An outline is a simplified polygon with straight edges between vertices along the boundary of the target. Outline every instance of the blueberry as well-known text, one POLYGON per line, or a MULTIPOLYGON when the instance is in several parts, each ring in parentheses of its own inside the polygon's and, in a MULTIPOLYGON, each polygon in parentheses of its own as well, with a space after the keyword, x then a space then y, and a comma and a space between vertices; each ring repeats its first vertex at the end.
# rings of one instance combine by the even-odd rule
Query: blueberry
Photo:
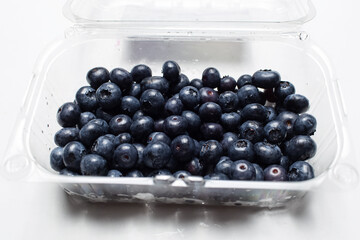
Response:
POLYGON ((234 91, 236 86, 236 82, 235 79, 229 76, 224 76, 226 77, 221 78, 219 87, 218 88, 219 92, 232 91, 234 91))
POLYGON ((273 107, 269 106, 264 106, 266 111, 266 118, 265 122, 269 122, 276 119, 277 116, 276 111, 273 107))
POLYGON ((128 177, 144 177, 144 176, 141 171, 137 170, 133 170, 129 172, 125 175, 128 177))
POLYGON ((264 136, 264 130, 260 122, 250 120, 243 123, 239 128, 239 132, 240 138, 246 139, 252 142, 253 143, 255 143, 263 140, 264 136))
POLYGON ((264 173, 263 169, 258 165, 259 164, 253 163, 253 167, 255 168, 256 177, 255 178, 256 181, 263 181, 264 179, 264 173))
POLYGON ((180 77, 178 82, 173 82, 170 84, 170 88, 169 90, 172 94, 176 94, 176 93, 180 92, 181 89, 186 86, 190 85, 190 82, 187 76, 183 74, 180 74, 180 77))
POLYGON ((229 113, 224 113, 221 115, 220 122, 223 127, 226 131, 236 131, 241 121, 241 119, 240 115, 235 112, 231 112, 229 113))
POLYGON ((246 74, 241 76, 238 78, 236 85, 237 84, 238 89, 239 89, 244 86, 247 85, 252 85, 252 76, 250 75, 246 74))
POLYGON ((122 68, 116 68, 112 70, 110 74, 110 81, 116 84, 120 89, 125 90, 130 89, 133 83, 133 80, 131 74, 126 70, 122 68))
POLYGON ((133 121, 133 122, 130 127, 130 132, 133 137, 134 138, 138 140, 142 140, 146 139, 151 132, 153 132, 154 124, 154 122, 152 118, 147 116, 142 116, 133 121))
POLYGON ((145 91, 142 94, 140 99, 141 109, 145 113, 151 116, 156 116, 160 114, 163 110, 165 104, 165 100, 162 94, 157 90, 153 89, 149 89, 145 91))
POLYGON ((135 166, 138 159, 138 155, 137 150, 133 145, 128 143, 126 143, 119 145, 114 151, 112 160, 112 164, 113 168, 118 169, 129 169, 134 167, 135 166))
POLYGON ((142 92, 141 85, 137 83, 133 83, 130 88, 127 92, 128 97, 129 96, 132 96, 138 98, 140 98, 142 92))
POLYGON ((186 107, 189 109, 193 109, 195 107, 200 104, 200 94, 198 90, 194 87, 190 86, 185 86, 187 87, 182 88, 179 93, 179 97, 181 101, 184 105, 186 107))
POLYGON ((109 110, 105 110, 101 108, 98 108, 95 113, 96 117, 96 118, 106 120, 104 121, 108 122, 116 115, 113 111, 109 110))
POLYGON ((218 70, 212 67, 208 67, 210 68, 207 68, 203 71, 202 78, 203 85, 206 87, 215 88, 220 86, 220 74, 218 70))
POLYGON ((317 149, 317 145, 311 137, 302 135, 298 135, 298 136, 293 137, 285 148, 285 153, 289 158, 291 162, 299 161, 303 161, 313 157, 315 154, 317 149))
POLYGON ((231 158, 225 157, 223 156, 216 165, 215 169, 214 170, 215 173, 221 173, 227 175, 229 177, 231 176, 231 172, 233 167, 234 162, 229 159, 231 158))
POLYGON ((169 90, 169 83, 165 78, 157 76, 152 76, 154 77, 148 77, 142 80, 141 83, 141 90, 144 91, 149 89, 153 89, 157 90, 163 94, 166 94, 169 90))
POLYGON ((229 180, 228 176, 224 174, 220 173, 212 173, 210 174, 209 174, 205 176, 204 177, 205 180, 229 180))
POLYGON ((238 140, 232 143, 228 148, 228 155, 230 159, 234 161, 239 160, 246 160, 251 162, 253 161, 255 157, 255 153, 253 148, 253 144, 248 140, 244 139, 238 139, 238 140))
POLYGON ((256 157, 257 162, 262 165, 280 164, 279 163, 282 156, 282 153, 280 149, 277 145, 275 145, 265 142, 259 142, 255 144, 254 145, 254 150, 256 157))
POLYGON ((164 122, 164 131, 167 135, 171 137, 175 137, 179 135, 183 134, 186 132, 188 124, 186 118, 177 115, 173 115, 168 117, 167 117, 164 122))
POLYGON ((111 169, 113 170, 109 170, 107 174, 108 177, 123 177, 123 174, 119 171, 115 169, 111 169))
POLYGON ((96 116, 91 112, 84 112, 80 114, 79 122, 78 123, 78 127, 81 128, 89 122, 94 119, 96 119, 96 116))
POLYGON ((244 107, 248 104, 253 103, 261 103, 262 99, 261 98, 260 93, 256 87, 252 85, 244 85, 244 86, 240 88, 237 92, 237 94, 239 102, 239 107, 243 108, 244 107))
POLYGON ((293 128, 295 136, 296 135, 312 135, 315 133, 316 129, 317 123, 316 119, 312 115, 304 113, 305 114, 302 114, 295 120, 293 128))
POLYGON ((61 129, 55 133, 54 137, 54 141, 57 146, 63 147, 69 142, 78 140, 79 134, 79 130, 76 128, 63 128, 61 129))
POLYGON ((201 125, 200 130, 202 135, 205 140, 213 139, 220 140, 222 137, 223 133, 223 129, 221 125, 217 123, 205 123, 201 125))
POLYGON ((150 168, 160 169, 162 168, 166 165, 169 160, 171 156, 171 151, 170 147, 166 144, 162 142, 158 141, 158 142, 153 143, 146 146, 143 153, 144 161, 145 165, 150 168))
POLYGON ((254 166, 249 161, 243 160, 238 160, 234 162, 231 169, 231 179, 236 180, 255 180, 256 176, 256 172, 254 166))
POLYGON ((117 107, 121 102, 122 93, 120 89, 116 84, 112 83, 108 82, 110 83, 105 83, 100 86, 96 91, 96 98, 99 105, 104 109, 113 109, 117 107))
POLYGON ((166 169, 157 169, 153 171, 148 174, 147 177, 154 177, 159 175, 172 176, 171 172, 166 169))
POLYGON ((94 141, 99 137, 108 133, 109 129, 109 127, 105 120, 99 119, 95 119, 93 120, 92 120, 84 126, 83 126, 79 132, 79 137, 81 141, 85 146, 90 147, 91 147, 94 141))
POLYGON ((282 156, 280 159, 280 163, 279 163, 284 169, 288 170, 291 163, 288 157, 286 156, 282 156))
POLYGON ((162 119, 157 119, 154 123, 154 131, 159 132, 164 132, 164 122, 165 120, 161 118, 162 119))
POLYGON ((180 135, 173 139, 171 143, 171 149, 172 155, 177 161, 182 162, 187 162, 191 160, 195 155, 195 146, 194 142, 192 138, 186 135, 180 135))
POLYGON ((241 112, 241 119, 244 121, 250 120, 254 120, 260 122, 265 122, 267 117, 267 112, 264 106, 260 104, 256 103, 251 103, 253 104, 249 104, 244 107, 241 112))
POLYGON ((193 175, 202 175, 204 168, 203 164, 199 159, 195 157, 185 165, 185 169, 193 175))
POLYGON ((287 81, 281 81, 279 85, 279 86, 276 87, 274 93, 278 101, 283 101, 287 96, 295 93, 295 89, 294 85, 287 81))
POLYGON ((285 112, 281 112, 276 118, 276 120, 278 120, 284 123, 287 129, 287 139, 289 139, 294 136, 294 134, 293 127, 295 122, 298 117, 299 116, 295 113, 287 111, 283 111, 285 112))
POLYGON ((81 111, 80 107, 76 104, 69 102, 67 103, 65 103, 58 109, 57 114, 57 121, 61 127, 74 127, 78 122, 80 118, 81 111))
POLYGON ((202 121, 205 122, 216 122, 220 120, 221 116, 222 113, 221 108, 217 103, 211 102, 206 102, 200 106, 199 113, 199 115, 202 121))
POLYGON ((267 101, 271 103, 276 103, 278 101, 273 89, 274 88, 269 88, 271 89, 265 89, 263 93, 266 100, 267 101))
POLYGON ((102 67, 97 67, 92 69, 87 73, 87 74, 86 78, 88 83, 89 83, 92 88, 96 89, 102 85, 104 83, 108 82, 110 79, 110 75, 108 70, 102 67))
POLYGON ((282 122, 278 120, 274 120, 267 123, 264 128, 264 135, 268 142, 272 143, 273 144, 281 143, 286 137, 287 131, 286 125, 282 122))
POLYGON ((183 104, 181 100, 177 98, 173 98, 173 97, 169 99, 168 100, 165 104, 164 110, 166 115, 168 116, 173 115, 181 115, 183 108, 183 104))
POLYGON ((280 165, 275 165, 276 164, 268 166, 264 170, 264 180, 267 181, 287 181, 287 171, 280 165))
POLYGON ((150 68, 147 66, 143 64, 139 64, 141 65, 136 65, 136 66, 132 68, 131 73, 130 73, 133 79, 136 83, 140 83, 143 79, 147 77, 151 77, 152 76, 152 72, 150 68))
POLYGON ((72 177, 73 176, 78 176, 80 175, 76 172, 70 170, 66 168, 62 169, 59 173, 60 175, 72 177))
POLYGON ((86 155, 86 149, 82 143, 75 141, 69 143, 64 147, 63 152, 63 160, 65 167, 72 171, 76 172, 80 172, 80 164, 82 157, 86 155))
POLYGON ((188 124, 187 130, 191 133, 199 132, 199 131, 201 124, 201 120, 199 116, 195 113, 191 111, 183 111, 182 114, 182 118, 183 116, 186 120, 188 124))
POLYGON ((207 87, 204 87, 199 90, 200 95, 201 103, 212 102, 218 102, 219 95, 217 91, 211 88, 207 87))
POLYGON ((281 78, 280 77, 279 73, 278 73, 275 71, 269 70, 265 69, 267 70, 262 70, 256 71, 253 75, 252 79, 252 83, 254 86, 267 89, 272 88, 279 86, 281 78))
POLYGON ((222 93, 221 93, 218 100, 219 105, 220 105, 223 112, 230 112, 235 111, 238 107, 239 102, 238 97, 235 92, 230 91, 226 91, 222 93))
POLYGON ((55 147, 51 152, 50 157, 50 165, 52 169, 58 172, 65 168, 65 166, 63 162, 63 148, 59 147, 55 147))
POLYGON ((115 145, 111 138, 104 136, 102 136, 95 140, 95 141, 93 145, 92 144, 91 152, 95 154, 99 155, 106 159, 110 161, 112 158, 115 147, 115 145))
POLYGON ((136 111, 132 117, 133 122, 134 121, 138 118, 143 116, 147 116, 146 115, 142 110, 137 110, 139 111, 136 111))
POLYGON ((176 172, 172 175, 176 178, 179 179, 183 179, 188 176, 192 176, 190 175, 192 174, 187 171, 181 170, 176 172))
POLYGON ((232 145, 236 140, 237 142, 238 138, 236 134, 232 132, 226 132, 223 136, 221 142, 221 144, 223 148, 224 153, 228 153, 228 149, 230 145, 232 145))
POLYGON ((289 181, 303 181, 308 180, 314 178, 314 171, 312 167, 309 163, 302 161, 296 161, 289 167, 288 176, 289 181))
POLYGON ((133 145, 136 149, 137 150, 138 160, 136 164, 136 168, 141 169, 145 167, 144 165, 143 156, 143 152, 145 148, 146 147, 142 144, 138 143, 134 143, 133 145))
POLYGON ((165 78, 171 82, 176 82, 179 80, 179 76, 181 71, 180 66, 174 61, 169 61, 171 60, 167 61, 163 64, 162 69, 163 77, 165 78))
POLYGON ((124 96, 121 101, 120 108, 123 114, 125 114, 129 116, 134 116, 132 115, 140 109, 140 103, 138 99, 132 96, 124 96))
POLYGON ((194 153, 196 157, 200 157, 199 156, 201 150, 201 146, 203 146, 195 139, 193 139, 195 147, 195 149, 194 153))
POLYGON ((132 120, 128 115, 120 114, 115 116, 110 120, 109 125, 111 133, 117 135, 124 132, 129 132, 131 126, 133 121, 132 120))
POLYGON ((286 97, 283 104, 286 109, 295 113, 301 113, 306 112, 309 108, 309 103, 308 99, 304 96, 299 94, 291 94, 286 97))
POLYGON ((132 138, 130 134, 128 133, 120 133, 120 134, 115 137, 114 136, 113 142, 115 146, 116 147, 124 143, 132 143, 132 138))
POLYGON ((165 133, 161 132, 154 132, 150 134, 148 138, 147 143, 149 144, 159 141, 163 142, 168 145, 172 144, 171 143, 171 140, 165 133))
POLYGON ((105 176, 108 172, 107 161, 102 157, 96 154, 88 154, 83 157, 81 161, 80 166, 81 173, 82 175, 93 176, 105 176))
POLYGON ((200 153, 200 160, 206 163, 208 164, 206 165, 212 164, 216 164, 220 159, 223 153, 223 150, 221 145, 218 141, 214 140, 208 140, 202 145, 200 153))
POLYGON ((190 85, 198 89, 199 91, 203 86, 202 80, 195 78, 196 79, 192 79, 190 83, 190 85))
POLYGON ((109 138, 112 142, 113 141, 115 140, 115 135, 111 134, 106 134, 102 136, 109 138))
POLYGON ((98 106, 98 104, 96 98, 96 90, 89 86, 83 86, 85 87, 81 87, 77 92, 75 98, 77 103, 83 112, 84 111, 91 111, 95 110, 98 106))

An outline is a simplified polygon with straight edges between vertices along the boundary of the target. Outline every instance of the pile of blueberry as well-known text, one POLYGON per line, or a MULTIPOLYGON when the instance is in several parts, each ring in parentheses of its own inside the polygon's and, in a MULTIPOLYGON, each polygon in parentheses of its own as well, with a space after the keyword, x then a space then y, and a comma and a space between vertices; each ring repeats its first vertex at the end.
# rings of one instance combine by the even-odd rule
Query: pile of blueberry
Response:
POLYGON ((179 65, 173 61, 166 61, 162 67, 162 76, 152 76, 151 68, 142 64, 136 66, 129 72, 121 68, 114 69, 110 72, 102 67, 93 68, 87 74, 87 82, 91 85, 82 87, 76 92, 76 101, 64 103, 57 111, 57 120, 62 128, 55 135, 54 139, 57 146, 50 154, 50 166, 61 174, 70 176, 81 175, 120 177, 152 177, 156 175, 172 175, 177 178, 183 178, 190 175, 204 176, 204 179, 221 180, 300 181, 314 178, 313 167, 305 161, 316 154, 316 145, 311 137, 316 129, 316 120, 312 115, 305 113, 309 107, 309 101, 305 96, 295 93, 294 85, 286 81, 281 81, 280 75, 274 70, 260 70, 251 75, 242 75, 237 81, 229 76, 221 77, 218 70, 211 67, 204 70, 201 79, 189 80, 181 71, 179 65))

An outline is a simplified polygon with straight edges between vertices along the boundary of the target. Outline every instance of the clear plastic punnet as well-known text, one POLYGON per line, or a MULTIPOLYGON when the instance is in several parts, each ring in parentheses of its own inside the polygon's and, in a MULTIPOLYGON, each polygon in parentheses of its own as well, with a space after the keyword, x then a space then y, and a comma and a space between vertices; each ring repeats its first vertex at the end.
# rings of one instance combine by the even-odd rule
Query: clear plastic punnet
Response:
POLYGON ((315 189, 325 181, 332 181, 346 185, 358 184, 358 174, 354 167, 352 151, 347 134, 347 117, 343 105, 337 79, 326 57, 318 46, 311 41, 301 25, 315 16, 314 6, 307 0, 232 0, 228 1, 208 0, 133 0, 69 0, 64 7, 64 14, 74 25, 65 31, 65 37, 50 45, 37 62, 28 91, 5 155, 1 160, 1 175, 8 179, 58 183, 68 194, 79 196, 94 202, 118 201, 123 202, 159 202, 164 203, 234 205, 273 207, 283 206, 315 189), (296 87, 297 93, 304 94, 310 101, 310 113, 317 117, 318 127, 314 138, 318 147, 316 155, 309 160, 315 170, 315 179, 299 182, 227 181, 205 180, 201 177, 190 176, 184 179, 175 179, 169 176, 158 176, 154 178, 118 178, 81 176, 75 177, 61 176, 50 168, 49 155, 54 146, 53 136, 60 127, 56 121, 56 110, 65 102, 73 101, 77 89, 87 84, 85 78, 88 70, 96 66, 103 66, 110 70, 116 67, 130 69, 141 62, 151 67, 154 75, 160 75, 163 62, 170 59, 177 61, 189 78, 200 77, 205 67, 214 66, 222 73, 237 77, 246 73, 251 74, 259 69, 271 68, 279 72, 283 80, 291 81, 296 87))

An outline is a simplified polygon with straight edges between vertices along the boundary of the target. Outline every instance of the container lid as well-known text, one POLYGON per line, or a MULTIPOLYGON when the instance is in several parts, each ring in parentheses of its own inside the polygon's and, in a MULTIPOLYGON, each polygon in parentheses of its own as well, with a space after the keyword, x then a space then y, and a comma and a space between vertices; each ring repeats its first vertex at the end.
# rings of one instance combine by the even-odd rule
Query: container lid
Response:
POLYGON ((76 23, 87 24, 129 24, 133 23, 156 24, 165 24, 173 23, 177 26, 180 22, 184 26, 191 26, 197 23, 213 23, 217 26, 232 24, 233 26, 237 24, 289 24, 300 25, 312 19, 315 15, 315 10, 310 0, 204 0, 69 0, 64 7, 64 15, 70 20, 76 23))

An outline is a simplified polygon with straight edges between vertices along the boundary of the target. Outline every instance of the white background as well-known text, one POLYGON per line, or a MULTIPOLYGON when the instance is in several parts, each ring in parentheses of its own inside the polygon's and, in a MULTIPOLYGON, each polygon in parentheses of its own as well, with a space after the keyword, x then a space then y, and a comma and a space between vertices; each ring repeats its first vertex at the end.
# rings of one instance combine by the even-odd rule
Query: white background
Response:
MULTIPOLYGON (((164 206, 125 205, 81 204, 68 198, 58 185, 20 182, 8 182, 0 178, 0 239, 68 239, 72 238, 91 239, 191 239, 195 237, 206 239, 233 238, 242 239, 358 239, 360 204, 360 194, 359 187, 352 189, 343 189, 338 187, 325 185, 315 193, 311 193, 302 201, 287 209, 270 210, 264 209, 178 206, 164 206)), ((71 25, 62 15, 61 10, 65 0, 45 0, 25 1, 13 0, 0 3, 0 32, 1 36, 0 53, 0 152, 2 156, 23 97, 30 80, 34 63, 41 50, 50 42, 63 34, 63 30, 71 25)), ((359 120, 360 113, 359 108, 360 66, 359 1, 353 0, 335 1, 315 0, 314 4, 317 10, 316 18, 304 26, 312 39, 322 46, 332 61, 341 83, 355 149, 358 153, 359 120)))

